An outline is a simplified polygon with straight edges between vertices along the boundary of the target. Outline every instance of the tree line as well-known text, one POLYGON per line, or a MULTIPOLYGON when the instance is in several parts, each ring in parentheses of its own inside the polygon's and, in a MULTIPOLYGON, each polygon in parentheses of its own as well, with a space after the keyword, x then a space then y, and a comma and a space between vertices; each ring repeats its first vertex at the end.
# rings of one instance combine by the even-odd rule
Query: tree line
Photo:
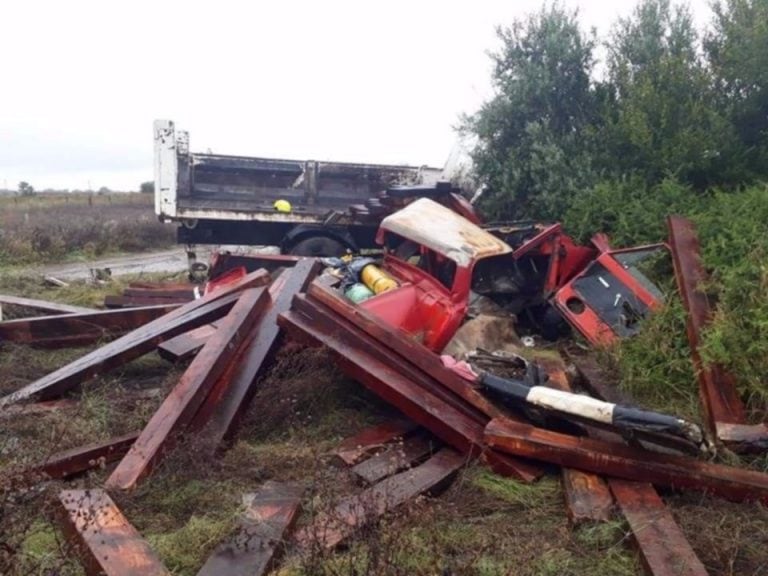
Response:
POLYGON ((713 17, 705 31, 697 31, 689 7, 664 0, 641 0, 629 17, 618 20, 606 38, 581 28, 578 14, 554 3, 497 31, 502 47, 492 55, 494 95, 476 113, 463 119, 462 131, 474 137, 473 157, 477 179, 486 187, 478 205, 490 218, 592 220, 597 214, 586 214, 599 203, 606 209, 612 199, 628 202, 657 194, 660 187, 676 182, 678 201, 689 202, 714 190, 734 190, 767 178, 768 169, 768 0, 723 0, 712 5, 713 17))

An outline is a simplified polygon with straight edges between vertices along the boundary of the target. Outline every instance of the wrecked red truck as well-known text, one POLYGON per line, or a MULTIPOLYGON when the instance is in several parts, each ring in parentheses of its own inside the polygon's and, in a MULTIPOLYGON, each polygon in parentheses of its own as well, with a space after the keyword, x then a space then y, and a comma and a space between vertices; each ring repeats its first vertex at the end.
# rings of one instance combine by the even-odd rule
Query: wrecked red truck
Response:
MULTIPOLYGON (((581 246, 563 232, 560 225, 524 224, 483 228, 452 210, 427 198, 420 198, 382 220, 376 239, 383 250, 380 273, 394 281, 386 283, 386 289, 370 290, 363 297, 355 296, 360 305, 390 325, 400 328, 434 351, 441 352, 466 318, 472 302, 484 297, 505 313, 527 318, 545 329, 562 318, 594 345, 605 345, 636 332, 639 320, 661 305, 664 296, 637 265, 665 248, 663 244, 613 251, 603 235, 594 236, 589 246, 581 246)), ((357 276, 354 280, 361 284, 360 269, 376 265, 366 260, 363 267, 352 267, 357 276)))

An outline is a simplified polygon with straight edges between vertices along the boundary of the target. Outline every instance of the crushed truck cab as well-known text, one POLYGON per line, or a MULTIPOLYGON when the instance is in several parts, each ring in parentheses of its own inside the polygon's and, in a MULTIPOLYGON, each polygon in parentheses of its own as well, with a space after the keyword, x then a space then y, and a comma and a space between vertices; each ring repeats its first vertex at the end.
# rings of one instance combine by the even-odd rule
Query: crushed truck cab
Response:
POLYGON ((527 310, 555 309, 574 328, 595 345, 606 345, 637 330, 639 320, 663 302, 662 294, 636 267, 638 261, 664 247, 656 245, 626 250, 611 250, 604 236, 596 236, 590 246, 580 246, 562 231, 561 226, 532 224, 483 228, 446 207, 423 197, 383 219, 377 234, 377 242, 384 250, 382 269, 396 280, 398 286, 362 301, 360 305, 390 325, 398 327, 434 351, 442 351, 466 318, 472 294, 487 296, 508 313, 515 315, 527 310))

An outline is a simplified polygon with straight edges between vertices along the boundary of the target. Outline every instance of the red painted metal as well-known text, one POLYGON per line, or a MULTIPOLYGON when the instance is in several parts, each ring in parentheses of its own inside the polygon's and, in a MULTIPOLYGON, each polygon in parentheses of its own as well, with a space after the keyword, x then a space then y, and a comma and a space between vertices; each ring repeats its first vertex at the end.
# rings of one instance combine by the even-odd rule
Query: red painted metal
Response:
POLYGON ((728 443, 731 448, 747 450, 752 449, 764 449, 768 443, 768 428, 765 424, 747 425, 744 407, 738 393, 734 376, 719 364, 704 364, 699 351, 701 344, 701 333, 711 322, 713 311, 707 295, 702 288, 708 278, 702 262, 699 241, 694 224, 689 220, 679 216, 669 216, 668 225, 676 279, 680 293, 687 312, 687 331, 692 361, 698 377, 700 402, 706 417, 709 431, 713 437, 728 443))
POLYGON ((192 419, 216 381, 224 372, 236 353, 248 331, 262 313, 268 302, 267 291, 263 288, 245 289, 212 338, 208 341, 189 366, 169 395, 155 413, 134 444, 106 482, 106 487, 125 490, 134 488, 139 480, 147 474, 173 442, 173 436, 180 433, 192 419))
POLYGON ((35 310, 43 312, 49 315, 64 314, 74 314, 94 312, 93 309, 54 302, 26 298, 7 295, 0 295, 0 306, 6 305, 35 310))
POLYGON ((106 295, 104 301, 104 306, 109 309, 114 309, 131 308, 152 306, 174 304, 183 304, 191 301, 191 298, 181 297, 149 297, 151 296, 136 297, 121 295, 106 295))
POLYGON ((268 481, 255 492, 244 496, 245 509, 236 532, 217 548, 197 574, 197 576, 262 576, 274 568, 287 533, 295 522, 299 514, 302 490, 298 485, 268 481))
POLYGON ((105 491, 97 489, 65 490, 58 495, 63 509, 61 516, 61 527, 81 557, 87 576, 107 575, 112 576, 170 576, 170 572, 166 569, 147 543, 128 521, 105 491))
POLYGON ((265 285, 269 280, 269 275, 265 272, 261 271, 250 274, 241 281, 213 294, 183 305, 169 313, 147 324, 88 354, 11 394, 0 399, 0 409, 13 403, 34 398, 46 399, 60 395, 80 383, 96 375, 118 367, 154 349, 159 343, 189 330, 216 320, 227 314, 239 296, 239 292, 246 288, 265 285))
POLYGON ((266 270, 271 273, 283 268, 290 268, 305 257, 291 255, 273 254, 254 254, 246 255, 232 254, 225 252, 215 252, 211 258, 209 270, 209 277, 214 280, 230 270, 242 266, 249 272, 261 269, 266 270))
POLYGON ((175 309, 178 305, 162 305, 121 310, 95 311, 84 313, 57 315, 13 320, 0 323, 0 341, 16 342, 46 348, 54 347, 79 346, 108 340, 144 325, 175 309))
POLYGON ((484 437, 488 445, 513 455, 522 456, 586 471, 676 488, 688 488, 702 491, 736 501, 760 501, 768 504, 768 474, 705 462, 682 456, 660 454, 615 443, 589 438, 580 438, 527 425, 495 419, 486 428, 484 437))
POLYGON ((348 498, 339 503, 331 512, 318 514, 311 525, 296 533, 296 542, 303 547, 311 547, 334 548, 352 535, 355 531, 391 510, 423 493, 438 489, 446 484, 466 462, 466 458, 450 449, 443 449, 419 466, 388 478, 365 490, 360 495, 348 498))

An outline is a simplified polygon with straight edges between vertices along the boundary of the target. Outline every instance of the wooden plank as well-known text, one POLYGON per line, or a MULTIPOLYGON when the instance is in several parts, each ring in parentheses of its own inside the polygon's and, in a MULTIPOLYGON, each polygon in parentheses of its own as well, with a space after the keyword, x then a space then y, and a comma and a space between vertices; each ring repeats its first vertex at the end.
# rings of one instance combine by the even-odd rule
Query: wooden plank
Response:
POLYGON ((680 489, 688 488, 713 494, 733 501, 759 501, 768 504, 768 474, 706 462, 683 456, 661 454, 592 438, 576 437, 519 423, 495 419, 485 429, 485 439, 489 446, 513 455, 522 456, 580 470, 680 489))
POLYGON ((194 356, 213 335, 216 331, 216 323, 212 323, 194 329, 188 332, 181 334, 162 343, 158 347, 158 352, 161 357, 171 362, 176 363, 187 360, 194 356))
POLYGON ((300 508, 302 489, 297 485, 268 481, 255 493, 246 495, 244 499, 245 511, 236 532, 216 549, 199 571, 197 576, 261 576, 274 568, 277 556, 281 551, 283 540, 295 522, 300 508))
POLYGON ((299 292, 304 291, 320 269, 320 262, 314 259, 301 259, 289 270, 279 276, 269 288, 269 302, 260 321, 254 325, 238 361, 231 366, 231 370, 222 375, 192 423, 192 429, 204 429, 202 433, 206 439, 210 450, 215 450, 226 439, 231 438, 245 408, 255 393, 257 383, 263 374, 269 360, 277 349, 280 341, 280 329, 277 323, 277 316, 290 308, 293 297, 299 292))
POLYGON ((109 576, 166 576, 170 574, 147 543, 129 522, 104 490, 90 489, 88 490, 63 490, 59 495, 59 500, 62 506, 61 525, 70 542, 75 546, 81 557, 87 575, 92 576, 105 574, 109 576))
POLYGON ((60 314, 72 314, 93 312, 94 310, 89 308, 48 301, 19 297, 8 295, 0 295, 0 305, 8 305, 26 308, 47 313, 51 315, 60 314))
POLYGON ((423 460, 436 450, 438 446, 435 441, 424 434, 417 434, 406 439, 401 442, 397 442, 386 448, 377 454, 355 465, 351 471, 358 477, 368 484, 373 484, 387 477, 406 469, 423 460))
POLYGON ((33 398, 48 399, 64 393, 87 379, 120 366, 152 350, 161 342, 179 334, 221 318, 231 309, 238 297, 238 293, 246 288, 265 285, 269 280, 267 272, 255 272, 238 281, 202 298, 181 306, 169 313, 101 347, 96 350, 0 399, 0 409, 16 402, 33 398))
POLYGON ((318 546, 325 548, 333 548, 349 537, 358 529, 406 502, 419 495, 442 486, 466 463, 466 458, 451 449, 446 448, 441 450, 421 465, 386 479, 365 490, 359 495, 342 500, 330 513, 319 513, 311 524, 296 533, 296 541, 302 547, 318 546))
POLYGON ((382 423, 364 429, 357 434, 342 441, 333 452, 334 459, 345 466, 353 466, 363 459, 367 455, 389 443, 394 442, 405 437, 419 427, 410 420, 388 420, 382 423))
MULTIPOLYGON (((586 522, 603 522, 611 519, 613 508, 613 498, 605 480, 598 475, 571 468, 564 467, 561 471, 561 475, 567 514, 572 524, 577 525, 586 522)), ((542 367, 549 377, 547 385, 562 391, 571 392, 572 388, 567 376, 564 362, 558 357, 547 356, 543 354, 533 353, 530 358, 542 367)))
POLYGON ((76 346, 90 344, 115 337, 142 326, 175 309, 179 305, 161 305, 147 307, 118 310, 97 311, 20 319, 0 322, 0 340, 32 345, 38 347, 53 347, 76 346))
POLYGON ((651 485, 612 478, 610 486, 622 513, 628 522, 646 572, 650 576, 707 576, 707 571, 696 555, 666 506, 651 485))
MULTIPOLYGON (((482 436, 483 424, 468 415, 433 392, 420 386, 405 376, 400 369, 371 354, 378 344, 363 335, 333 326, 326 326, 316 317, 308 318, 294 310, 279 316, 279 323, 299 336, 304 335, 328 347, 335 354, 337 365, 350 377, 357 380, 385 401, 394 406, 414 422, 429 430, 436 436, 469 457, 478 456, 484 451, 482 436)), ((543 470, 537 465, 488 452, 482 455, 495 470, 525 482, 532 482, 543 474, 543 470)))
POLYGON ((213 385, 226 369, 242 343, 247 332, 263 311, 268 301, 267 292, 263 287, 245 290, 213 336, 194 359, 171 392, 152 417, 134 444, 106 482, 108 488, 127 490, 136 486, 137 482, 149 472, 173 441, 172 436, 181 432, 194 416, 213 385))

